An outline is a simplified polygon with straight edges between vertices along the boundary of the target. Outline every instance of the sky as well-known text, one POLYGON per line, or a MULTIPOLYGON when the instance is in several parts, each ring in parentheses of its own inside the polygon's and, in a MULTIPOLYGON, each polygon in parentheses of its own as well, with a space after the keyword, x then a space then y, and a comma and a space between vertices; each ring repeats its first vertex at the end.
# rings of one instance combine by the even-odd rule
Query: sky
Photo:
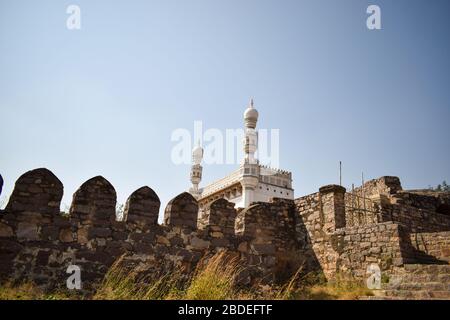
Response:
MULTIPOLYGON (((120 204, 134 191, 145 184, 154 189, 161 199, 161 214, 170 199, 189 188, 189 164, 175 164, 170 155, 176 143, 171 140, 172 133, 181 127, 193 132, 194 121, 202 121, 204 129, 213 128, 221 130, 243 128, 242 114, 252 96, 259 113, 258 128, 280 129, 280 168, 291 171, 296 197, 316 192, 320 186, 339 182, 338 163, 342 160, 343 186, 360 185, 362 171, 366 180, 386 175, 399 176, 405 189, 426 188, 450 179, 450 129, 448 125, 450 113, 450 2, 445 0, 399 0, 393 1, 333 0, 267 0, 115 1, 97 0, 45 1, 0 0, 0 170, 5 182, 0 201, 3 208, 18 176, 29 170, 42 167, 50 169, 64 184, 63 210, 69 208, 73 193, 83 182, 94 176, 103 175, 115 187, 120 204), (381 8, 381 30, 369 30, 366 25, 367 7, 373 3, 381 8), (81 30, 69 30, 66 25, 68 5, 77 5, 81 10, 81 30)), ((202 186, 222 177, 236 168, 237 164, 206 164, 203 170, 202 186)))

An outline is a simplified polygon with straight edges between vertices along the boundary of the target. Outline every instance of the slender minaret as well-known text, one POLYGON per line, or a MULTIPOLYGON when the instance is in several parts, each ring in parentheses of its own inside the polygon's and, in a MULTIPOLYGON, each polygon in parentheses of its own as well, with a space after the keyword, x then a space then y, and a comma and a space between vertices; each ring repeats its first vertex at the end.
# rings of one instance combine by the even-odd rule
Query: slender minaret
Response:
POLYGON ((245 156, 244 159, 244 164, 256 164, 259 162, 255 158, 255 153, 257 149, 258 141, 258 135, 256 130, 256 126, 258 118, 258 111, 254 107, 254 103, 252 98, 248 107, 244 113, 245 130, 244 151, 245 156))
POLYGON ((198 199, 200 195, 199 186, 202 176, 202 168, 201 164, 203 156, 203 149, 200 145, 199 141, 196 146, 193 148, 192 153, 192 163, 190 176, 190 180, 192 184, 192 186, 189 191, 196 199, 198 199))
POLYGON ((244 148, 244 154, 245 154, 242 166, 243 166, 243 176, 241 181, 242 189, 242 205, 246 208, 253 202, 255 201, 255 193, 259 180, 259 166, 258 161, 255 157, 255 153, 257 149, 258 141, 258 135, 256 130, 256 126, 258 118, 258 112, 254 107, 253 99, 251 99, 250 103, 244 114, 245 129, 244 148))

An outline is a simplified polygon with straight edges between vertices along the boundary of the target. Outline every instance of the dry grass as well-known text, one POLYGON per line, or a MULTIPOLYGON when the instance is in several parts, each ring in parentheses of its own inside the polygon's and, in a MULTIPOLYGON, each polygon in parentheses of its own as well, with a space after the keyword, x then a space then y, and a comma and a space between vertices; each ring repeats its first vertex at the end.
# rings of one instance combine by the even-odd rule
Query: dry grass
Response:
POLYGON ((312 300, 356 300, 362 296, 371 296, 374 294, 370 290, 357 283, 351 282, 346 283, 338 285, 333 284, 322 286, 314 286, 310 288, 307 293, 307 299, 312 300))
POLYGON ((197 268, 183 298, 191 300, 220 300, 237 298, 238 292, 235 285, 236 279, 241 269, 237 262, 237 258, 228 256, 226 252, 221 252, 207 260, 205 259, 199 263, 197 268))
POLYGON ((355 300, 362 296, 369 296, 373 295, 372 291, 367 288, 362 281, 359 281, 349 276, 337 275, 333 281, 327 282, 322 274, 310 274, 306 282, 302 287, 291 294, 294 299, 317 300, 355 300), (313 281, 315 277, 317 281, 313 281))
POLYGON ((373 295, 372 291, 366 288, 361 281, 358 281, 350 277, 337 276, 333 282, 327 282, 323 273, 312 272, 307 274, 302 274, 302 268, 299 268, 295 274, 284 285, 276 287, 266 287, 265 290, 261 290, 257 296, 258 299, 293 300, 356 300, 362 296, 369 296, 373 295))
MULTIPOLYGON (((327 283, 322 273, 311 273, 304 275, 301 268, 283 285, 279 286, 262 285, 251 288, 240 288, 236 282, 238 276, 243 269, 239 264, 236 257, 225 252, 221 252, 201 260, 190 279, 186 279, 180 270, 176 270, 153 279, 139 277, 134 271, 122 267, 122 258, 116 261, 105 276, 95 293, 91 298, 97 300, 152 300, 175 299, 204 300, 223 300, 230 299, 243 300, 262 299, 297 300, 353 300, 361 296, 373 295, 371 291, 365 287, 362 283, 351 278, 338 275, 334 281, 327 283)), ((14 286, 10 284, 0 286, 0 300, 27 300, 72 299, 77 298, 62 292, 47 294, 31 283, 26 283, 14 286)))
POLYGON ((14 285, 10 283, 3 284, 0 288, 0 300, 65 300, 74 299, 74 297, 62 292, 55 292, 50 294, 43 291, 37 286, 30 282, 25 282, 23 283, 14 285))
POLYGON ((180 281, 181 277, 178 271, 168 273, 154 279, 145 279, 139 278, 137 274, 122 267, 122 261, 123 257, 120 257, 111 267, 105 276, 102 282, 93 297, 94 300, 157 300, 177 298, 179 294, 180 281))
POLYGON ((180 270, 175 270, 154 279, 145 279, 139 278, 137 274, 131 270, 128 270, 122 267, 122 259, 116 261, 105 276, 104 280, 94 294, 93 299, 100 300, 151 300, 174 299, 205 300, 218 300, 235 298, 237 291, 235 287, 235 280, 239 270, 236 258, 231 257, 224 252, 221 252, 211 257, 202 259, 198 264, 196 269, 193 274, 192 278, 188 281, 184 280, 180 270))

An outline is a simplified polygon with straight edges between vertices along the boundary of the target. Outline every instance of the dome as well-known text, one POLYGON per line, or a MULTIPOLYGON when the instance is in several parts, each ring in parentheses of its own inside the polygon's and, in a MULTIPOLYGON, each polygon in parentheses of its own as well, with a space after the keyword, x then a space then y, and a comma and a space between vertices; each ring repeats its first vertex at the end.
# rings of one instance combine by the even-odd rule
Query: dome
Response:
POLYGON ((244 118, 246 126, 250 128, 256 128, 256 124, 259 115, 257 110, 254 108, 253 99, 251 99, 249 107, 245 110, 244 114, 244 118))
POLYGON ((200 145, 199 143, 193 148, 192 153, 192 160, 193 164, 197 165, 201 163, 203 156, 203 149, 200 145))

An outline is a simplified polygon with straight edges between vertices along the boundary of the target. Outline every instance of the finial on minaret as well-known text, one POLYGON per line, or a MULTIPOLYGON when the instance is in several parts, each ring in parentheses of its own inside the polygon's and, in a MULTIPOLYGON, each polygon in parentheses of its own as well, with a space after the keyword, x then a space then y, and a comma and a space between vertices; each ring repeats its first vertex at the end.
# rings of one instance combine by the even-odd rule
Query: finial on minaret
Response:
POLYGON ((255 129, 258 118, 258 112, 254 107, 254 101, 252 97, 249 104, 249 105, 245 111, 244 114, 245 127, 255 129))

